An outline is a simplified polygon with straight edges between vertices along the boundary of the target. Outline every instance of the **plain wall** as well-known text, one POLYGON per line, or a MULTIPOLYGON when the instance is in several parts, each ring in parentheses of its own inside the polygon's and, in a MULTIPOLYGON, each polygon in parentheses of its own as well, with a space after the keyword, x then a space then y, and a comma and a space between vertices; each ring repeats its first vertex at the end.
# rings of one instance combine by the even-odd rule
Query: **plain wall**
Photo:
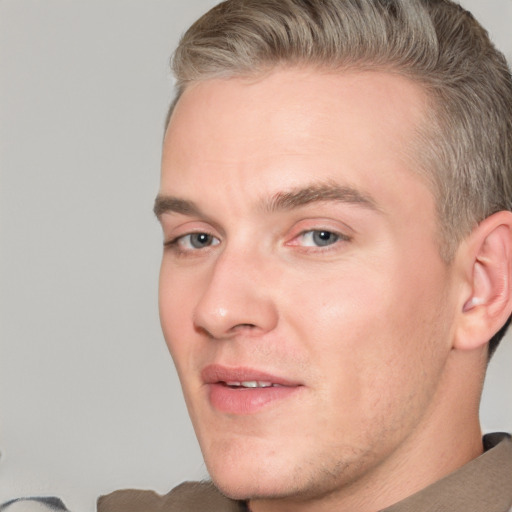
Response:
MULTIPOLYGON (((21 495, 59 495, 74 512, 94 510, 97 495, 124 487, 150 488, 164 493, 182 480, 203 478, 207 476, 181 396, 179 385, 160 331, 157 310, 157 280, 162 236, 150 209, 158 187, 162 127, 173 90, 167 62, 179 36, 197 16, 216 2, 201 0, 0 0, 0 452, 0 502, 21 495)), ((491 366, 481 410, 484 430, 512 430, 512 340, 506 339, 491 366)), ((497 44, 512 58, 512 0, 466 0, 466 4, 489 29, 497 44)))

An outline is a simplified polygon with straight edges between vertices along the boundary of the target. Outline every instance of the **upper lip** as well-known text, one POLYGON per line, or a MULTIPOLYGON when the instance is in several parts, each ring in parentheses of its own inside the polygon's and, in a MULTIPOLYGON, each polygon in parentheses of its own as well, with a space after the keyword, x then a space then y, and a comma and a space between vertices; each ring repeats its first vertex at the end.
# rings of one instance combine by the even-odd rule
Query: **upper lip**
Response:
POLYGON ((206 366, 201 373, 202 380, 206 384, 238 382, 266 382, 277 385, 291 387, 302 385, 295 381, 271 374, 267 372, 245 367, 229 367, 216 364, 212 364, 206 366))

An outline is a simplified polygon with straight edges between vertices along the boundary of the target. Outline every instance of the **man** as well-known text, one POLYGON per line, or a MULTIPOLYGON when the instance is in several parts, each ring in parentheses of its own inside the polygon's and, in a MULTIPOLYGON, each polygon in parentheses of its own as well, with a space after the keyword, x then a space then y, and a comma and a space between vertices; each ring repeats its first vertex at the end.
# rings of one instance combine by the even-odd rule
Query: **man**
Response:
POLYGON ((99 510, 205 510, 389 512, 421 511, 507 512, 512 505, 512 443, 504 433, 481 438, 478 408, 487 362, 502 337, 512 311, 512 173, 512 79, 505 61, 470 14, 448 0, 228 0, 210 11, 186 32, 173 59, 179 90, 170 114, 163 147, 161 187, 154 207, 165 234, 160 284, 160 314, 164 334, 178 371, 189 411, 213 484, 184 484, 164 498, 131 490, 100 498, 99 510))

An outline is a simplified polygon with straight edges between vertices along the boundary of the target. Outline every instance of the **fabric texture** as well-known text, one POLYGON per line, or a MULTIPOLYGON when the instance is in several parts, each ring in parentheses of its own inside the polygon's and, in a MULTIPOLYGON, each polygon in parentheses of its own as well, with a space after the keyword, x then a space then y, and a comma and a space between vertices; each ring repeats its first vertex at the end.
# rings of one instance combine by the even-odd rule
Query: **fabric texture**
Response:
POLYGON ((163 496, 151 491, 129 490, 116 491, 111 494, 98 498, 98 512, 242 512, 247 510, 245 504, 225 498, 214 486, 211 482, 185 482, 163 496))
POLYGON ((390 507, 386 508, 383 512, 498 512, 510 512, 512 505, 512 441, 507 434, 496 433, 485 436, 483 440, 485 453, 451 474, 419 492, 390 507))
MULTIPOLYGON (((380 512, 512 512, 512 441, 509 435, 497 433, 485 436, 483 441, 485 453, 453 473, 415 494, 380 512)), ((225 497, 209 482, 186 482, 177 487, 165 496, 161 496, 151 491, 121 490, 99 498, 98 503, 98 512, 242 512, 248 510, 244 503, 231 500, 225 497)))

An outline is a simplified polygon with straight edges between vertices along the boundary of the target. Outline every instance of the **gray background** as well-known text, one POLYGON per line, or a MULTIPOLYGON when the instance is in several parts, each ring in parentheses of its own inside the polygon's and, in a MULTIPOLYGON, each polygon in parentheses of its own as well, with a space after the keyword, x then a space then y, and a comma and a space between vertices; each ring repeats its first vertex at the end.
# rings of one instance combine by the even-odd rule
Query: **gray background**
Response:
MULTIPOLYGON (((161 136, 166 109, 172 94, 172 82, 168 72, 168 58, 182 31, 215 0, 0 0, 0 452, 0 501, 20 495, 59 494, 74 512, 93 510, 97 495, 123 487, 151 488, 164 493, 180 481, 207 476, 190 426, 169 355, 160 332, 157 311, 157 279, 162 237, 150 210, 158 187, 161 136)), ((512 430, 512 339, 507 339, 491 365, 482 410, 484 430, 512 430)), ((463 1, 490 30, 498 46, 512 58, 512 0, 463 1)))

